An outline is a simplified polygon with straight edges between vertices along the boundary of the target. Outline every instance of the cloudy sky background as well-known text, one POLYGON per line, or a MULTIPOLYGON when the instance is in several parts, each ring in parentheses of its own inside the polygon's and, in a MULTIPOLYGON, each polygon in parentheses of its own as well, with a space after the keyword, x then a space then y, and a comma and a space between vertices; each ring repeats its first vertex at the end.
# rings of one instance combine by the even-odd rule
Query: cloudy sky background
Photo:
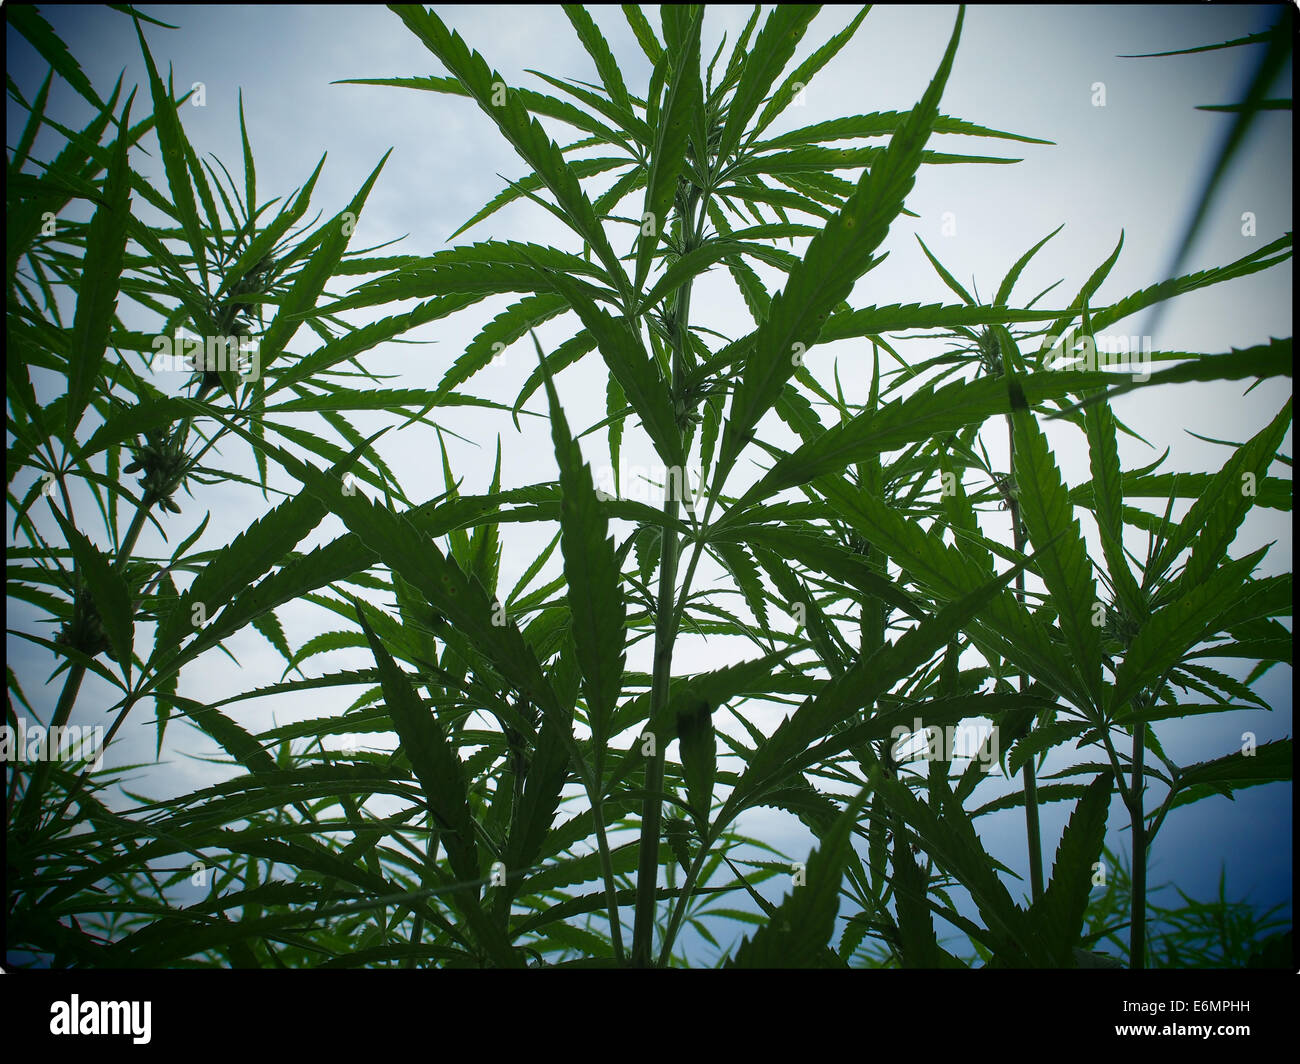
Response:
MULTIPOLYGON (((1019 159, 1013 166, 926 166, 906 204, 920 219, 899 218, 884 246, 890 257, 857 284, 851 305, 955 301, 916 243, 918 234, 952 273, 986 300, 1025 249, 1065 223, 1023 274, 1011 302, 1018 305, 1063 278, 1040 305, 1063 306, 1124 236, 1124 252, 1095 299, 1106 304, 1161 280, 1231 118, 1194 107, 1239 100, 1255 47, 1157 59, 1117 58, 1229 40, 1267 27, 1276 10, 1264 6, 1114 7, 971 7, 941 110, 955 117, 1056 142, 1049 146, 959 137, 934 138, 932 149, 1019 159)), ((182 110, 187 135, 202 156, 216 155, 240 179, 238 101, 241 88, 261 198, 291 195, 328 153, 307 217, 341 211, 386 151, 394 149, 360 219, 352 249, 402 240, 390 253, 429 254, 526 166, 471 101, 392 88, 331 84, 342 79, 446 73, 394 14, 381 7, 221 7, 146 5, 141 10, 181 29, 145 28, 156 63, 173 65, 177 94, 201 81, 205 105, 182 110)), ((1209 898, 1226 859, 1229 893, 1269 905, 1291 899, 1291 788, 1276 784, 1202 802, 1171 815, 1153 849, 1150 878, 1209 898)), ((873 9, 851 41, 769 134, 844 115, 911 107, 932 78, 951 32, 956 7, 873 9)), ((1138 391, 1116 401, 1117 415, 1150 443, 1120 438, 1121 461, 1129 469, 1172 449, 1162 471, 1219 469, 1229 452, 1188 433, 1242 442, 1274 417, 1291 392, 1285 381, 1271 381, 1244 396, 1239 385, 1181 385, 1138 391)), ((1291 230, 1291 114, 1273 111, 1259 118, 1182 272, 1226 264, 1291 230), (1257 236, 1241 233, 1246 211, 1256 216, 1257 236)), ((1290 335, 1292 270, 1291 263, 1171 302, 1151 343, 1157 350, 1223 351, 1290 335)), ((595 70, 559 7, 438 7, 436 12, 511 83, 553 92, 526 70, 594 82, 595 70)), ((506 414, 454 409, 436 412, 439 425, 473 442, 447 437, 449 456, 467 494, 487 491, 499 432, 505 488, 556 478, 550 432, 543 418, 525 418, 520 433, 506 414)), ((104 97, 120 74, 141 89, 134 115, 148 105, 147 77, 131 20, 103 7, 42 9, 104 97)), ((1256 686, 1276 710, 1204 716, 1159 730, 1168 755, 1181 764, 1236 750, 1246 729, 1263 742, 1291 735, 1291 670, 1278 668, 1256 686)), ((434 387, 480 326, 514 300, 501 296, 407 336, 422 345, 386 344, 364 358, 392 386, 434 387)), ((181 694, 210 702, 281 679, 284 661, 251 629, 227 642, 238 664, 212 651, 182 675, 181 694)), ((163 557, 211 511, 204 548, 226 543, 266 510, 258 494, 235 486, 201 489, 168 524, 171 547, 150 531, 140 550, 163 557)), ((183 755, 213 756, 213 745, 183 722, 173 722, 159 768, 135 775, 130 787, 159 797, 188 792, 230 772, 183 755)), ((384 437, 378 449, 417 503, 444 492, 436 433, 421 425, 384 437)), ((577 248, 571 233, 533 203, 507 207, 454 242, 510 239, 577 248)), ((240 702, 230 714, 252 730, 342 710, 351 694, 240 702)), ((605 368, 594 355, 559 378, 570 424, 581 429, 604 417, 605 368)), ((1273 542, 1262 572, 1292 571, 1290 513, 1255 512, 1232 547, 1234 557, 1273 542)), ((749 330, 745 309, 725 272, 716 269, 695 296, 695 317, 731 337, 749 330)), ((815 348, 808 365, 827 384, 836 366, 850 401, 866 397, 870 345, 847 341, 815 348)), ((616 7, 592 9, 634 93, 644 93, 650 66, 616 7)), ((536 363, 527 341, 471 381, 471 393, 509 404, 536 363)), ((794 818, 764 809, 742 819, 741 830, 801 860, 812 838, 794 818)), ((1023 814, 1008 811, 979 822, 989 852, 1025 875, 1023 814)), ((503 530, 502 587, 511 588, 554 532, 509 524, 503 530)), ((10 635, 8 657, 42 713, 54 705, 58 684, 42 689, 51 658, 10 635)), ((675 657, 675 672, 697 671, 754 654, 739 641, 687 639, 675 657)), ((47 70, 23 39, 7 36, 7 71, 30 100, 47 70)), ((153 759, 152 715, 143 708, 110 756, 110 765, 153 759)), ((1088 479, 1087 443, 1054 425, 1048 435, 1068 484, 1088 479)), ((318 607, 280 610, 291 646, 342 624, 318 607)), ((703 33, 708 56, 725 32, 729 51, 750 12, 739 6, 708 9, 703 33)), ((846 23, 856 9, 829 6, 813 21, 789 70, 846 23)), ((78 129, 89 119, 87 104, 56 80, 48 112, 78 129)), ((90 677, 77 707, 83 723, 101 723, 112 692, 90 677)), ((370 664, 368 652, 342 651, 309 661, 308 675, 370 664)), ((1056 802, 1042 811, 1048 862, 1070 807, 1056 802)), ((640 430, 628 429, 624 465, 651 464, 652 451, 640 430)), ((603 432, 582 441, 598 480, 609 467, 603 432)), ((152 137, 132 164, 165 189, 152 137)), ((1118 800, 1106 839, 1112 849, 1129 845, 1118 800)), ((32 631, 36 612, 10 603, 8 628, 32 631)), ((943 340, 904 341, 913 361, 942 350, 943 340)), ((344 529, 330 517, 300 549, 331 540, 344 529)), ((571 334, 564 319, 538 330, 548 348, 571 334)), ((232 444, 222 459, 252 475, 248 451, 232 444)), ((993 431, 986 441, 995 462, 1005 465, 1005 433, 993 431)), ((24 114, 9 100, 7 144, 15 143, 24 114)), ((772 706, 747 714, 768 729, 783 713, 772 706)), ((1112 331, 1140 335, 1148 319, 1139 314, 1112 331)), ((647 644, 630 651, 629 667, 648 670, 647 644)), ((769 417, 766 438, 788 443, 784 426, 769 417)), ((569 128, 547 123, 558 144, 578 139, 569 128)), ((364 431, 389 419, 359 415, 350 419, 364 431)), ((304 330, 291 348, 302 355, 316 346, 304 330)), ((272 471, 272 485, 295 492, 297 483, 272 471)), ((719 575, 701 566, 698 588, 719 575)), ((630 240, 622 226, 613 231, 617 248, 630 240)), ((183 376, 157 386, 179 393, 183 376)), ((1070 761, 1054 754, 1048 774, 1070 761)))

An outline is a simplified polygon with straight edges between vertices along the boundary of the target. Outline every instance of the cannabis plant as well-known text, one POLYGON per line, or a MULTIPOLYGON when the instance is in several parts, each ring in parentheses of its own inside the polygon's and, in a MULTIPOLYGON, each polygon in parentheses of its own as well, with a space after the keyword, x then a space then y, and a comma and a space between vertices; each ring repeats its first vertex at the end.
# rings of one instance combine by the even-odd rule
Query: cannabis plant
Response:
MULTIPOLYGON (((85 966, 664 966, 685 964, 687 927, 713 946, 725 966, 1077 967, 1101 964, 1097 947, 1126 922, 1129 966, 1187 958, 1146 941, 1146 853, 1169 814, 1205 797, 1291 777, 1289 739, 1177 765, 1156 737, 1163 721, 1264 702, 1251 684, 1276 662, 1290 663, 1290 576, 1257 576, 1265 550, 1232 557, 1235 534, 1255 505, 1289 510, 1288 401, 1216 471, 1178 475, 1120 467, 1114 395, 1159 383, 1290 378, 1291 339, 1225 352, 1153 351, 1154 372, 1118 374, 1096 364, 1100 334, 1134 313, 1287 261, 1290 233, 1221 268, 1172 277, 1110 304, 1097 298, 1123 243, 1067 298, 1017 297, 1017 282, 1046 237, 1010 266, 986 304, 922 246, 956 302, 871 305, 861 296, 923 167, 1013 162, 943 150, 950 135, 1047 147, 1052 142, 947 114, 943 99, 967 16, 960 10, 930 84, 909 111, 867 111, 776 133, 803 91, 860 30, 867 8, 795 64, 817 7, 756 8, 732 46, 706 40, 700 5, 621 9, 651 72, 634 85, 588 10, 563 7, 599 82, 536 74, 544 89, 512 85, 433 10, 395 4, 389 29, 413 34, 445 73, 350 81, 410 90, 493 124, 527 167, 452 237, 525 200, 564 225, 566 247, 492 239, 396 257, 348 247, 379 166, 348 205, 313 231, 299 226, 319 171, 285 200, 259 201, 246 129, 242 184, 198 158, 138 26, 153 116, 131 126, 135 96, 100 101, 34 9, 6 8, 8 20, 52 65, 30 117, 11 158, 7 295, 11 595, 51 614, 24 638, 56 656, 64 678, 50 726, 67 726, 88 670, 121 692, 110 739, 131 712, 152 704, 161 752, 169 719, 183 715, 229 755, 230 779, 168 800, 115 791, 122 769, 15 760, 8 789, 7 951, 47 964, 85 966), (443 449, 447 491, 411 500, 345 411, 384 412, 389 442, 448 405, 527 413, 549 418, 556 479, 503 489, 500 458, 483 495, 463 494, 443 449), (423 388, 393 389, 338 380, 378 345, 500 297, 510 299, 423 388), (189 524, 207 482, 243 479, 215 459, 217 442, 250 447, 264 494, 270 468, 296 485, 229 544, 201 552, 189 524), (251 625, 286 658, 285 680, 214 703, 181 695, 180 672, 251 625), (149 383, 147 354, 180 326, 253 345, 258 373, 197 361, 191 394, 167 395, 149 383), (1128 911, 1099 924, 1093 896, 1116 800, 1130 817, 1128 911), (658 493, 651 504, 606 483, 582 440, 603 432, 611 469, 632 439, 654 448, 658 493), (1019 897, 977 831, 978 816, 1022 808, 1031 879, 1019 897), (795 815, 817 838, 807 861, 793 862, 744 830, 742 818, 765 806, 795 815), (243 702, 338 693, 335 710, 252 731, 234 719, 243 702), (510 347, 527 353, 529 371, 508 406, 472 394, 474 378, 510 347), (871 388, 864 404, 814 372, 815 349, 846 340, 871 388), (559 375, 585 359, 602 368, 605 416, 581 425, 559 375), (948 751, 919 761, 901 739, 948 735, 982 721, 982 748, 958 771, 948 751), (752 643, 748 656, 699 673, 679 667, 685 641, 711 635, 752 643), (63 129, 42 113, 56 74, 99 110, 86 130, 63 129), (292 648, 275 611, 306 601, 326 609, 340 626, 292 648), (722 269, 749 313, 743 332, 725 336, 701 292, 722 269), (501 557, 518 523, 537 524, 549 543, 512 587, 501 557), (1091 479, 1068 487, 1044 429, 1049 421, 1088 450, 1091 479), (366 667, 305 674, 310 658, 343 647, 364 649, 366 667), (142 558, 136 541, 149 521, 181 539, 171 558, 142 558), (1073 803, 1053 856, 1038 813, 1050 801, 1073 803), (133 168, 155 133, 167 187, 133 168), (1041 776, 1047 755, 1068 745, 1089 753, 1052 777, 1041 776), (42 127, 67 141, 55 159, 28 158, 42 127), (1203 664, 1204 657, 1237 657, 1252 670, 1246 682, 1203 664), (123 326, 128 303, 156 316, 155 333, 123 326), (303 544, 328 518, 342 532, 308 551, 303 544), (775 705, 787 715, 772 727, 751 718, 775 705), (62 218, 82 203, 94 206, 88 225, 62 218), (1009 449, 1000 469, 986 447, 996 435, 1009 449)), ((9 720, 30 704, 11 671, 9 720)))

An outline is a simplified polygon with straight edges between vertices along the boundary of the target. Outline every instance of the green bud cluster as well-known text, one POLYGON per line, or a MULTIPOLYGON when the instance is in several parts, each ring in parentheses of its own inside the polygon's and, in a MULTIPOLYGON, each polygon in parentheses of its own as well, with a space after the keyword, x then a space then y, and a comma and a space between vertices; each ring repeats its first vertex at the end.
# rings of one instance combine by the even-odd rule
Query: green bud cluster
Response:
POLYGON ((158 502, 163 510, 178 513, 182 512, 171 496, 183 484, 191 462, 185 451, 185 441, 182 431, 169 434, 150 432, 144 433, 145 442, 134 449, 132 462, 124 469, 124 473, 145 472, 139 481, 147 497, 158 502))

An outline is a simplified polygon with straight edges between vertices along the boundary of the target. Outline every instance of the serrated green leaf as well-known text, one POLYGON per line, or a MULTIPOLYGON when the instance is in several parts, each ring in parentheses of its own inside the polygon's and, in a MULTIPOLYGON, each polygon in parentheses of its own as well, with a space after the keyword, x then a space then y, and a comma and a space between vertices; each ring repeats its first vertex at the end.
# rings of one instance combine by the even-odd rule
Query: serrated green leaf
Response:
MULTIPOLYGON (((720 485, 764 413, 773 405, 807 349, 816 343, 830 312, 848 297, 856 280, 868 266, 913 185, 924 144, 928 138, 955 53, 963 18, 961 11, 940 67, 923 97, 874 167, 862 177, 850 199, 811 242, 782 292, 773 299, 767 318, 760 324, 733 398, 714 478, 720 485)), ((806 23, 795 14, 809 9, 777 8, 765 26, 759 44, 783 11, 797 26, 796 41, 806 23)), ((761 70, 761 63, 745 69, 761 70)))
POLYGON ((623 683, 626 609, 621 592, 621 575, 606 517, 598 499, 589 467, 583 460, 579 446, 572 437, 552 379, 547 372, 545 382, 550 407, 552 434, 560 476, 561 506, 561 546, 572 614, 571 629, 582 677, 598 767, 609 735, 608 726, 623 683))
POLYGON ((1236 451, 1224 466, 1213 476, 1150 567, 1157 573, 1164 572, 1181 551, 1190 544, 1192 549, 1180 582, 1182 586, 1193 587, 1203 581, 1222 560, 1254 502, 1258 483, 1264 479, 1287 433, 1291 420, 1292 403, 1289 398, 1273 421, 1236 451))
POLYGON ((724 825, 776 782, 798 768, 800 756, 855 711, 870 704, 900 680, 921 666, 1010 582, 1018 570, 1012 569, 946 606, 903 635, 896 643, 888 644, 859 661, 840 676, 826 683, 816 694, 801 704, 756 750, 718 816, 716 825, 724 825))
POLYGON ((1242 559, 1223 564, 1199 584, 1182 590, 1180 597, 1152 613, 1134 636, 1118 669, 1109 692, 1109 713, 1114 714, 1126 707, 1126 703, 1142 691, 1159 683, 1168 671, 1181 660, 1187 651, 1215 633, 1217 619, 1226 613, 1240 593, 1240 589, 1267 550, 1267 546, 1242 559))
MULTIPOLYGON (((955 381, 936 389, 924 385, 905 399, 884 405, 878 412, 867 411, 844 421, 779 460, 732 506, 720 524, 728 523, 754 501, 879 454, 898 449, 915 442, 956 431, 1012 409, 1012 400, 1005 382, 998 378, 987 377, 971 381, 955 381)), ((1034 373, 1020 382, 1022 392, 1030 404, 1102 383, 1103 373, 1034 373)))
MULTIPOLYGON (((1021 515, 1037 553, 1037 569, 1046 586, 1083 689, 1091 694, 1093 706, 1101 701, 1102 672, 1100 627, 1094 623, 1098 601, 1096 586, 1083 535, 1047 440, 1029 411, 1017 411, 1012 415, 1016 479, 1021 515)), ((1010 381, 1024 380, 1006 362, 1006 371, 1010 381)), ((1008 343, 1012 342, 1005 330, 1000 330, 1008 343)))
POLYGON ((720 159, 726 159, 734 153, 750 120, 789 61, 807 28, 820 9, 819 5, 777 6, 769 15, 740 68, 739 82, 727 110, 727 118, 722 131, 717 154, 720 159))
POLYGON ((304 317, 316 308, 316 303, 346 249, 363 206, 389 155, 391 148, 368 176, 347 208, 327 224, 321 244, 298 273, 258 345, 259 371, 263 376, 281 355, 302 324, 304 317))
POLYGON ((134 93, 124 107, 111 164, 105 181, 103 202, 96 207, 86 238, 86 256, 81 272, 68 355, 67 438, 71 441, 95 389, 118 300, 123 268, 130 200, 126 133, 134 93))
MULTIPOLYGON (((1219 758, 1194 764, 1181 770, 1176 778, 1176 790, 1180 792, 1203 784, 1226 785, 1237 787, 1292 779, 1293 745, 1291 738, 1263 744, 1249 750, 1239 750, 1219 758)), ((1175 800, 1174 806, 1185 803, 1175 800)))
POLYGON ((654 145, 650 157, 642 226, 637 242, 634 290, 642 291, 654 253, 668 229, 668 217, 678 191, 678 183, 684 169, 690 125, 702 106, 699 72, 699 43, 703 7, 696 9, 680 55, 674 55, 674 65, 662 111, 657 118, 654 145))
POLYGON ((202 231, 186 161, 187 150, 193 152, 182 128, 170 88, 164 86, 157 70, 138 21, 136 25, 137 34, 145 60, 154 108, 160 151, 173 203, 206 289, 207 285, 207 262, 202 231))
MULTIPOLYGON (((1144 610, 1143 599, 1124 552, 1123 540, 1125 483, 1119 460, 1114 417, 1108 403, 1100 402, 1088 407, 1083 419, 1088 439, 1093 491, 1092 495, 1103 552, 1118 604, 1132 617, 1141 617, 1144 610)), ((1070 491, 1070 503, 1077 504, 1076 492, 1070 491)))
POLYGON ((916 798, 902 781, 882 778, 879 787, 891 806, 915 833, 925 851, 969 891, 996 945, 995 956, 1011 966, 1047 966, 1050 962, 1043 945, 1037 941, 1028 924, 1025 912, 1017 907, 996 873, 996 863, 986 852, 967 817, 959 811, 937 810, 916 798))
POLYGON ((840 907, 839 898, 842 879, 858 817, 871 790, 869 786, 864 788, 850 801, 807 862, 805 882, 795 887, 769 917, 768 923, 742 944, 727 962, 727 968, 801 968, 823 966, 840 907))
POLYGON ((1065 226, 1062 225, 1033 246, 1022 256, 1015 263, 1004 278, 993 300, 994 305, 1005 305, 1010 296, 1016 282, 1027 264, 1042 247, 1065 226))
POLYGON ((652 65, 658 63, 663 52, 663 47, 659 42, 650 24, 638 5, 624 3, 621 7, 628 23, 642 48, 652 65))
POLYGON ((777 91, 773 93, 756 122, 751 136, 757 136, 768 127, 807 86, 813 78, 844 46, 851 38, 870 9, 870 5, 864 5, 847 26, 815 51, 789 75, 777 91))
POLYGON ((705 700, 693 700, 677 710, 676 717, 680 753, 689 802, 696 814, 697 824, 707 826, 716 772, 716 737, 712 719, 713 707, 705 700))
POLYGON ((564 4, 563 8, 584 47, 593 60, 603 83, 614 104, 630 113, 632 109, 627 90, 620 70, 607 42, 589 13, 580 4, 564 4))
POLYGON ((407 676, 396 664, 367 622, 364 610, 358 610, 357 617, 375 658, 384 692, 385 707, 402 742, 402 749, 409 760, 440 829, 441 838, 457 876, 464 880, 477 880, 480 874, 473 815, 468 803, 462 765, 436 716, 421 701, 407 676))
POLYGON ((83 581, 116 659, 128 683, 131 677, 134 624, 134 611, 130 591, 123 572, 62 514, 58 507, 50 507, 77 562, 77 572, 83 581))
POLYGON ((416 5, 390 5, 393 11, 464 87, 481 108, 496 124, 506 138, 555 196, 565 221, 589 244, 608 272, 626 290, 626 279, 595 212, 558 148, 529 114, 525 105, 499 74, 494 72, 479 53, 470 50, 458 34, 448 29, 437 14, 416 5))
POLYGON ((1091 783, 1078 803, 1062 835, 1056 854, 1049 882, 1044 892, 1030 907, 1029 918, 1058 967, 1072 967, 1073 953, 1079 946, 1094 873, 1094 865, 1102 854, 1107 817, 1114 780, 1108 775, 1101 775, 1091 783))
POLYGON ((552 274, 552 280, 557 290, 563 293, 578 314, 587 330, 595 339, 602 356, 620 384, 661 456, 671 468, 685 469, 681 437, 677 428, 667 385, 652 359, 646 352, 639 335, 624 317, 614 318, 585 297, 568 278, 560 274, 552 274))
POLYGON ((103 102, 96 93, 80 65, 46 19, 42 17, 37 8, 19 5, 6 12, 6 22, 21 34, 65 81, 70 85, 98 111, 104 108, 103 102))

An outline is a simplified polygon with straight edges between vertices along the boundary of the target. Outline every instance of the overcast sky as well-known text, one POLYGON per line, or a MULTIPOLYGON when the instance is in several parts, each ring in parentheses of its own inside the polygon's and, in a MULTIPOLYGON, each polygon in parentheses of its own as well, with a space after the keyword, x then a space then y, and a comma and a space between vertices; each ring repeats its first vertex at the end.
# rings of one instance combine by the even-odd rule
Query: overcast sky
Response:
MULTIPOLYGON (((934 138, 935 150, 1019 159, 1013 166, 926 166, 906 203, 920 218, 900 218, 886 240, 887 261, 858 282, 852 305, 955 301, 920 251, 918 234, 956 277, 988 301, 1014 260, 1051 230, 1065 226, 1026 269, 1011 301, 1016 306, 1063 278, 1042 304, 1063 306, 1124 236, 1124 252, 1094 301, 1106 304, 1161 280, 1231 117, 1194 108, 1239 100, 1255 47, 1151 60, 1118 57, 1230 40, 1269 26, 1276 10, 1265 6, 1061 7, 970 7, 941 110, 950 116, 1056 142, 1048 146, 958 137, 934 138)), ((156 63, 173 65, 178 94, 201 82, 205 105, 181 113, 191 143, 240 173, 238 98, 242 92, 261 198, 290 195, 328 152, 309 215, 341 211, 386 151, 394 149, 352 238, 353 249, 403 239, 390 253, 429 254, 526 166, 471 101, 393 88, 331 84, 342 79, 447 73, 391 12, 379 6, 224 7, 144 5, 141 10, 180 29, 145 28, 156 63)), ((1216 887, 1220 858, 1229 860, 1228 888, 1262 902, 1291 901, 1290 784, 1244 791, 1234 803, 1217 797, 1171 815, 1154 849, 1151 878, 1205 897, 1216 887)), ((925 89, 949 40, 956 7, 878 7, 772 133, 843 115, 910 108, 925 89)), ((1290 395, 1290 384, 1274 379, 1243 397, 1240 385, 1182 385, 1139 391, 1116 401, 1116 414, 1149 442, 1120 439, 1124 467, 1150 463, 1171 447, 1164 471, 1218 469, 1228 452, 1189 433, 1240 442, 1262 429, 1290 395)), ((1291 230, 1291 113, 1267 112, 1257 122, 1182 272, 1226 264, 1291 230), (1244 212, 1256 216, 1256 236, 1242 235, 1244 212)), ((1157 350, 1220 352, 1290 335, 1292 268, 1289 264, 1173 301, 1150 343, 1157 350)), ((437 12, 511 84, 552 91, 526 70, 594 82, 595 70, 558 6, 436 7, 437 12)), ((473 442, 447 438, 451 461, 468 494, 487 491, 499 432, 505 488, 556 478, 546 421, 526 418, 519 433, 508 416, 455 409, 437 412, 437 422, 473 442)), ((41 9, 104 97, 119 75, 141 88, 133 116, 148 107, 147 79, 131 19, 102 7, 53 6, 41 9)), ((1230 752, 1249 728, 1264 742, 1291 734, 1290 670, 1278 668, 1258 688, 1276 711, 1205 716, 1160 731, 1170 757, 1185 763, 1230 752)), ((502 296, 410 335, 425 345, 386 345, 366 356, 367 366, 396 375, 390 386, 434 387, 481 325, 514 300, 502 296)), ((279 680, 284 663, 252 629, 227 642, 240 667, 213 651, 183 674, 180 693, 208 701, 279 680)), ((237 486, 201 490, 169 528, 172 547, 212 511, 203 547, 226 542, 264 512, 259 497, 237 486)), ((410 498, 419 503, 444 491, 436 435, 420 426, 385 437, 379 448, 410 498)), ((214 752, 203 737, 177 722, 163 751, 168 767, 132 783, 151 794, 183 793, 225 771, 180 757, 214 752)), ((534 204, 523 201, 496 214, 454 242, 511 239, 575 248, 571 233, 534 204)), ((559 378, 570 424, 581 429, 604 417, 605 370, 595 355, 559 378)), ((808 365, 827 384, 837 368, 850 400, 865 397, 870 372, 870 345, 847 341, 817 347, 808 365)), ((1235 557, 1273 541, 1262 572, 1291 572, 1290 513, 1255 513, 1232 548, 1235 557)), ((744 308, 726 275, 716 270, 695 298, 695 318, 732 337, 749 330, 744 308)), ((536 363, 530 344, 521 343, 470 383, 472 393, 509 404, 536 363)), ((616 7, 592 8, 632 91, 644 94, 650 66, 616 7)), ((306 698, 243 703, 231 714, 254 731, 348 705, 314 693, 306 698)), ((503 532, 502 586, 511 588, 553 532, 509 524, 503 532)), ((765 810, 744 819, 745 831, 801 858, 811 838, 793 818, 765 810)), ((1022 814, 1003 812, 980 822, 992 854, 1025 873, 1022 814)), ((746 643, 686 641, 674 661, 678 673, 709 668, 754 653, 746 643)), ((50 660, 10 635, 7 647, 30 696, 48 711, 58 687, 39 690, 50 660)), ((47 70, 24 39, 7 34, 7 72, 30 100, 47 70)), ((1048 435, 1068 484, 1088 479, 1088 448, 1077 432, 1052 426, 1048 435)), ((710 7, 703 30, 707 56, 726 33, 728 53, 750 9, 710 7)), ((279 611, 292 645, 341 622, 317 607, 279 611)), ((855 8, 827 7, 814 20, 789 69, 847 23, 855 8)), ((109 761, 128 764, 152 757, 154 732, 146 710, 109 761)), ((48 111, 79 128, 89 119, 85 103, 56 80, 48 111)), ((312 660, 309 674, 370 663, 368 653, 345 651, 312 660)), ((1048 860, 1069 808, 1061 802, 1043 810, 1048 860)), ((131 163, 164 189, 152 137, 131 163)), ((583 441, 597 478, 609 467, 603 432, 583 441)), ((627 432, 625 463, 649 463, 652 453, 642 433, 627 432)), ((90 679, 78 706, 91 724, 94 700, 108 695, 90 679)), ((932 338, 901 345, 916 361, 943 347, 932 338)), ((572 333, 563 319, 538 331, 549 346, 572 333)), ((1107 844, 1128 847, 1116 801, 1107 844)), ((12 149, 23 112, 9 100, 6 139, 12 149)), ((305 550, 343 531, 332 517, 304 545, 305 550)), ((28 630, 35 612, 11 605, 9 627, 28 630)), ((1139 336, 1148 319, 1139 314, 1111 331, 1139 336)), ((141 540, 144 552, 171 552, 156 535, 141 540)), ((632 668, 648 668, 648 646, 628 655, 632 668)), ((234 446, 227 460, 251 471, 246 451, 234 446)), ((562 145, 578 138, 552 122, 547 127, 562 145)), ((363 431, 388 419, 359 415, 352 419, 363 431)), ((313 343, 303 331, 291 349, 305 355, 313 343)), ((752 716, 768 726, 781 716, 776 708, 752 716)), ((273 483, 292 492, 296 482, 273 473, 273 483)), ((787 439, 773 419, 769 438, 787 439)))

